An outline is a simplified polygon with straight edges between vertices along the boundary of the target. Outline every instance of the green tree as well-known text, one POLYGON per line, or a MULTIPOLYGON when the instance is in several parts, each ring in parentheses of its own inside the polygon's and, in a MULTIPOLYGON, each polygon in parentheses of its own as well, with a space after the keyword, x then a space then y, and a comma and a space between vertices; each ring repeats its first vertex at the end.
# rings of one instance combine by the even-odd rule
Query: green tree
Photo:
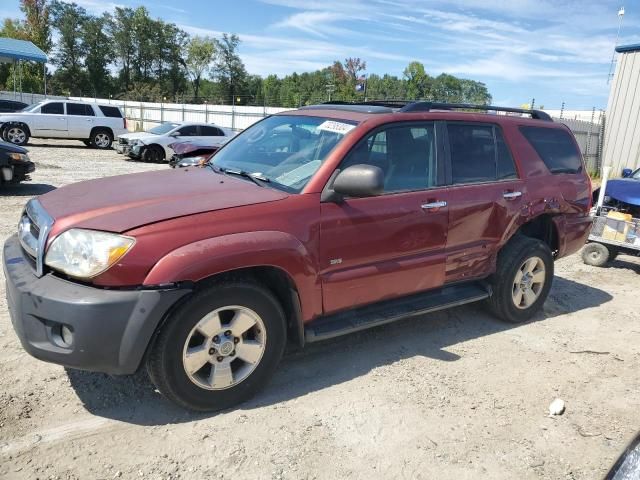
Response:
POLYGON ((87 51, 85 30, 85 25, 89 18, 85 9, 73 3, 68 3, 55 0, 51 5, 52 26, 58 31, 59 36, 55 53, 51 62, 59 68, 55 71, 56 83, 64 92, 74 95, 81 95, 86 84, 86 71, 84 67, 84 61, 87 51))
POLYGON ((407 87, 406 87, 408 99, 429 99, 431 96, 431 78, 425 71, 424 64, 413 60, 405 69, 403 73, 405 79, 407 83, 407 87))
POLYGON ((240 41, 239 37, 235 34, 230 34, 224 33, 221 39, 216 41, 216 48, 217 52, 215 66, 215 74, 223 89, 227 98, 233 99, 235 95, 244 90, 247 74, 245 67, 237 51, 240 41))
POLYGON ((132 80, 131 75, 132 64, 135 52, 134 43, 134 24, 133 20, 134 10, 129 8, 116 7, 113 14, 107 14, 107 25, 108 33, 112 43, 117 62, 120 67, 119 78, 123 90, 128 90, 132 80))
POLYGON ((202 76, 206 70, 214 60, 216 51, 215 41, 208 37, 202 37, 196 36, 191 38, 187 46, 187 53, 185 61, 186 70, 191 78, 193 91, 196 102, 199 94, 200 85, 202 76))
POLYGON ((86 20, 83 26, 83 32, 86 54, 85 63, 88 87, 95 97, 110 95, 111 83, 111 76, 109 71, 110 59, 113 55, 113 51, 112 43, 106 31, 107 21, 106 15, 98 17, 91 17, 86 20))

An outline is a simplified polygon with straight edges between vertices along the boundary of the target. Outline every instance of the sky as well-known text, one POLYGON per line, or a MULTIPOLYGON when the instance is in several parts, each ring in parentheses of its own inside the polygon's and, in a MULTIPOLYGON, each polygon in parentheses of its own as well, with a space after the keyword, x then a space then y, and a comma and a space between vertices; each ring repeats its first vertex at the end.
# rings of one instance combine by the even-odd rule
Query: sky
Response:
MULTIPOLYGON (((484 82, 492 95, 494 105, 517 106, 532 100, 548 109, 559 109, 564 101, 566 110, 605 108, 609 91, 607 80, 619 23, 618 11, 624 2, 625 12, 618 45, 640 43, 640 0, 414 0, 237 0, 233 2, 217 0, 191 0, 187 2, 119 0, 115 2, 96 0, 74 0, 93 14, 120 6, 145 6, 153 16, 175 23, 190 34, 219 37, 224 32, 237 33, 241 40, 240 53, 249 73, 263 75, 276 74, 280 76, 294 72, 312 71, 348 57, 359 57, 367 62, 367 73, 401 75, 408 63, 415 60, 422 62, 430 75, 436 76, 443 72, 484 82)), ((16 0, 0 0, 2 16, 21 17, 16 0)))

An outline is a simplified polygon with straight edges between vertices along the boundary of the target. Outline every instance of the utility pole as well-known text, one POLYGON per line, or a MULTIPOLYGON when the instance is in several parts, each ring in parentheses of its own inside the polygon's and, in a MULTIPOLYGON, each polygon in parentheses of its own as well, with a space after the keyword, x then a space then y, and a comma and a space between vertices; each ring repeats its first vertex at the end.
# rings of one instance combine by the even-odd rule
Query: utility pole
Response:
POLYGON ((624 5, 618 10, 618 16, 619 20, 616 38, 610 64, 609 72, 607 78, 607 86, 610 82, 610 81, 614 74, 613 70, 615 62, 615 54, 616 56, 615 48, 618 44, 621 29, 625 12, 624 5))

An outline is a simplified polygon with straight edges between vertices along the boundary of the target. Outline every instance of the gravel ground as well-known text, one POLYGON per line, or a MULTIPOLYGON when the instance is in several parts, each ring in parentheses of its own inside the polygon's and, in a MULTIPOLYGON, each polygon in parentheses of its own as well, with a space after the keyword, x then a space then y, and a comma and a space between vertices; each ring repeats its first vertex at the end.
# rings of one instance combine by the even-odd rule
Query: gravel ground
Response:
MULTIPOLYGON (((37 361, 23 351, 11 327, 4 297, 4 280, 0 284, 0 477, 15 479, 159 478, 274 479, 417 478, 600 479, 640 426, 640 353, 640 316, 636 297, 640 259, 622 256, 607 268, 588 267, 575 255, 557 262, 554 286, 543 312, 526 325, 507 325, 494 320, 478 306, 464 307, 405 321, 320 344, 286 357, 271 384, 256 398, 231 411, 207 415, 186 413, 165 401, 141 374, 127 379, 71 370, 37 361), (548 417, 548 405, 556 398, 563 398, 568 408, 562 417, 548 417)), ((28 198, 65 184, 96 177, 168 167, 128 162, 112 151, 94 151, 74 142, 48 141, 30 145, 31 156, 38 165, 32 182, 0 191, 0 240, 13 233, 22 207, 28 198)))

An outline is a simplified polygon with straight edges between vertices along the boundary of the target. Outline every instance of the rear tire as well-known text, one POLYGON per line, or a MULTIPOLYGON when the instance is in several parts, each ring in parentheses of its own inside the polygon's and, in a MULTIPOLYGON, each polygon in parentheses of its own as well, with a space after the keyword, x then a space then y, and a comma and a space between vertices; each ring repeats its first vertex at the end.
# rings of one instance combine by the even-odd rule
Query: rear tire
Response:
POLYGON ((586 244, 581 253, 582 259, 585 264, 598 267, 602 267, 609 261, 617 256, 617 250, 612 255, 612 251, 606 246, 600 243, 594 242, 586 244))
POLYGON ((554 264, 551 251, 547 245, 539 240, 521 235, 515 235, 503 248, 498 255, 496 273, 491 277, 492 295, 487 301, 490 311, 500 319, 512 323, 521 323, 527 321, 540 310, 546 299, 552 284, 554 272, 554 264))
POLYGON ((92 132, 90 141, 91 145, 95 148, 105 150, 110 149, 113 141, 113 135, 109 130, 105 129, 97 129, 92 132))
POLYGON ((173 402, 185 408, 200 411, 215 411, 231 407, 248 399, 263 387, 272 376, 282 356, 286 341, 285 316, 281 306, 271 292, 258 284, 246 281, 235 281, 228 283, 221 283, 199 291, 172 313, 161 329, 151 348, 147 363, 147 370, 152 381, 163 395, 173 402))

